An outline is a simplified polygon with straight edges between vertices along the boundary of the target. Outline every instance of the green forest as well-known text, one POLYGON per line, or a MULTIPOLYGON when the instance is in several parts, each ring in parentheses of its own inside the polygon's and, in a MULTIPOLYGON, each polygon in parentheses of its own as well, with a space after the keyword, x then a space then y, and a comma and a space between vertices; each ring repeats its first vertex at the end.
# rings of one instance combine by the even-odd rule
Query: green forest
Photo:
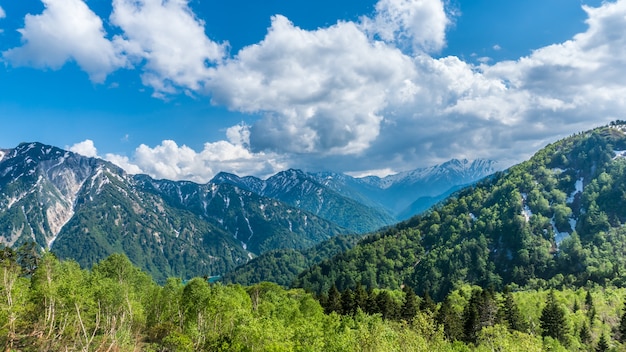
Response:
POLYGON ((363 351, 605 351, 626 349, 626 322, 625 309, 626 289, 594 285, 576 289, 504 291, 499 292, 465 284, 452 291, 438 304, 428 294, 419 297, 406 285, 401 290, 367 289, 360 285, 353 290, 340 291, 334 286, 318 297, 301 289, 286 289, 276 284, 266 282, 248 286, 209 283, 206 278, 197 277, 187 281, 171 278, 163 285, 156 284, 150 276, 136 267, 122 254, 115 254, 93 266, 92 270, 82 269, 74 260, 58 260, 51 252, 39 257, 33 246, 24 246, 16 251, 5 247, 0 252, 0 344, 8 351, 363 351))

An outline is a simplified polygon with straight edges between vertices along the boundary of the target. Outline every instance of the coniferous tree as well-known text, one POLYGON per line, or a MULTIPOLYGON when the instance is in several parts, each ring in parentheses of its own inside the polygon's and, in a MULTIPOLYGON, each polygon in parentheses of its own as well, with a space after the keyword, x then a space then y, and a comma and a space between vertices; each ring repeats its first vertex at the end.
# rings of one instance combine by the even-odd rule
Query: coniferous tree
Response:
POLYGON ((419 309, 423 312, 428 312, 433 313, 436 311, 437 307, 436 303, 434 301, 431 297, 428 291, 424 291, 424 295, 420 303, 419 309))
POLYGON ((326 313, 329 314, 333 312, 341 313, 342 309, 342 306, 341 295, 337 289, 335 285, 332 285, 328 292, 327 299, 327 301, 325 309, 326 313))
POLYGON ((33 241, 28 241, 21 245, 17 250, 16 255, 18 264, 22 267, 23 275, 30 277, 34 272, 37 268, 41 257, 37 244, 33 241))
POLYGON ((389 319, 393 319, 396 317, 397 307, 396 303, 393 300, 391 296, 388 291, 382 290, 384 291, 379 292, 376 298, 378 308, 380 313, 385 320, 389 319))
POLYGON ((436 317, 436 323, 441 326, 443 326, 444 333, 447 339, 451 341, 461 340, 463 336, 463 323, 462 318, 455 310, 449 297, 445 297, 447 298, 442 302, 441 306, 437 312, 436 317))
POLYGON ((415 293, 412 288, 407 285, 403 286, 404 297, 404 301, 401 310, 400 314, 400 318, 405 320, 409 322, 412 322, 418 310, 418 306, 417 297, 415 293))
POLYGON ((609 346, 607 338, 605 334, 603 333, 600 338, 596 346, 596 349, 594 349, 598 352, 604 352, 608 350, 609 348, 609 346))
POLYGON ((365 312, 368 298, 368 294, 364 287, 359 283, 358 283, 355 289, 354 294, 354 298, 355 312, 357 308, 359 308, 365 312))
POLYGON ((515 301, 510 291, 505 294, 503 305, 503 316, 507 324, 510 329, 518 331, 523 332, 527 330, 527 324, 522 316, 518 306, 515 301))
POLYGON ((540 320, 541 327, 543 331, 541 336, 549 336, 558 340, 563 344, 567 344, 567 325, 565 317, 565 311, 560 306, 556 300, 553 289, 548 294, 546 305, 543 309, 540 320))
POLYGON ((475 342, 480 328, 480 316, 479 312, 480 306, 479 299, 479 295, 478 291, 474 291, 469 301, 465 307, 463 313, 463 334, 465 342, 475 342))
POLYGON ((585 299, 585 307, 587 311, 587 316, 590 322, 590 325, 593 327, 596 314, 596 310, 591 293, 588 290, 585 299))
POLYGON ((587 323, 583 323, 583 324, 580 329, 579 334, 580 341, 584 344, 588 344, 591 340, 591 336, 589 327, 587 323))
POLYGON ((463 312, 463 327, 465 340, 469 342, 476 342, 479 332, 485 327, 494 325, 497 321, 498 315, 498 308, 493 296, 493 292, 489 290, 474 290, 470 299, 463 312))
POLYGON ((486 290, 482 290, 481 294, 480 305, 480 328, 482 329, 483 327, 495 325, 498 321, 498 304, 495 299, 495 292, 491 289, 486 290))
POLYGON ((378 295, 370 288, 368 291, 368 296, 365 309, 365 312, 369 314, 375 314, 380 312, 378 305, 377 297, 378 295))
POLYGON ((348 289, 347 289, 342 292, 341 297, 341 313, 345 315, 350 315, 354 313, 356 311, 355 306, 354 296, 352 290, 348 289))

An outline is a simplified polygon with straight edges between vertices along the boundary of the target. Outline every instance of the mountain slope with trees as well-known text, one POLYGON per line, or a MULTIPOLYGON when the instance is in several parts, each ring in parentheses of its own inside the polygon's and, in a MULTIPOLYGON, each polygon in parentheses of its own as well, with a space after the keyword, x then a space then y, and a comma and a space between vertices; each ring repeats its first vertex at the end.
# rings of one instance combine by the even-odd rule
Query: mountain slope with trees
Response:
POLYGON ((626 221, 626 161, 624 157, 626 148, 625 126, 619 122, 609 126, 578 134, 549 145, 538 152, 529 160, 462 190, 432 210, 362 240, 356 247, 310 268, 295 281, 295 285, 316 292, 325 292, 334 285, 341 290, 357 286, 399 288, 405 283, 419 293, 428 292, 439 300, 460 285, 467 283, 500 289, 509 284, 528 287, 564 284, 583 285, 588 282, 623 284, 626 271, 626 230, 620 225, 626 221))
POLYGON ((88 267, 113 253, 124 253, 136 264, 162 283, 169 275, 187 278, 199 275, 213 276, 222 274, 266 251, 281 248, 307 248, 336 235, 354 232, 307 211, 228 184, 199 184, 181 181, 154 180, 145 175, 130 175, 111 163, 95 158, 90 158, 39 143, 24 143, 13 149, 0 151, 0 243, 16 248, 24 243, 35 242, 40 249, 49 249, 61 258, 74 258, 82 267, 88 267))
POLYGON ((289 287, 294 279, 302 272, 311 266, 334 256, 351 248, 357 243, 361 236, 357 235, 338 235, 320 243, 313 247, 299 250, 295 249, 280 249, 266 252, 244 264, 225 274, 222 278, 223 283, 234 283, 244 285, 250 285, 260 283, 265 281, 275 283, 285 287, 289 287))

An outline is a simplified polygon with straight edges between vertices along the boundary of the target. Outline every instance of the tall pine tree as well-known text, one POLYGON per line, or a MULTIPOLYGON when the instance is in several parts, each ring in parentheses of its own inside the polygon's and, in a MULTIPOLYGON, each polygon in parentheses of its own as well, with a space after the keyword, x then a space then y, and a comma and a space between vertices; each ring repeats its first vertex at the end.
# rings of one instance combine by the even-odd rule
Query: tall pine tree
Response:
POLYGON ((567 338, 568 328, 564 311, 556 300, 553 289, 551 290, 548 295, 545 308, 543 308, 540 320, 542 331, 543 329, 542 336, 549 336, 558 340, 565 345, 567 344, 567 338))
POLYGON ((609 344, 606 335, 603 333, 600 338, 596 346, 596 351, 599 352, 604 352, 608 350, 609 348, 609 344))
POLYGON ((418 306, 417 297, 415 293, 412 288, 407 285, 403 286, 404 296, 404 301, 400 313, 400 318, 405 320, 409 322, 412 322, 418 310, 418 306))
POLYGON ((342 313, 342 306, 341 295, 337 289, 335 285, 332 285, 328 292, 326 305, 325 310, 328 315, 332 312, 342 313))
POLYGON ((507 291, 504 296, 504 300, 502 308, 503 310, 503 316, 507 324, 510 329, 522 332, 526 331, 528 327, 526 322, 523 317, 513 297, 512 293, 507 291))

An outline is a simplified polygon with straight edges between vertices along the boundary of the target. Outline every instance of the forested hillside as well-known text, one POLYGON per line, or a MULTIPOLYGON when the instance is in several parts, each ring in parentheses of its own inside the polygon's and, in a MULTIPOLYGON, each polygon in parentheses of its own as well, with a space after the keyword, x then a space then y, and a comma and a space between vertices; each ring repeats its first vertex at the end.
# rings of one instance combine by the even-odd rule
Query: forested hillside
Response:
POLYGON ((438 304, 426 297, 418 297, 407 285, 401 290, 366 290, 361 286, 340 293, 334 286, 318 299, 300 289, 287 290, 271 282, 250 286, 209 284, 205 278, 194 278, 185 282, 172 277, 161 287, 123 255, 115 254, 96 264, 91 270, 81 269, 74 260, 57 260, 50 252, 38 258, 29 246, 16 251, 6 248, 0 250, 0 346, 7 351, 352 351, 590 351, 623 350, 626 339, 625 288, 591 286, 587 288, 512 292, 500 293, 463 284, 438 304))
POLYGON ((319 244, 313 247, 301 250, 291 249, 280 249, 267 252, 236 268, 223 276, 222 281, 226 283, 234 283, 244 285, 249 285, 259 283, 265 281, 276 283, 284 287, 289 287, 297 276, 302 272, 311 266, 334 256, 351 248, 357 243, 361 236, 357 235, 338 235, 319 244))
POLYGON ((564 284, 582 286, 588 282, 622 285, 626 277, 626 230, 621 226, 626 220, 626 138, 624 125, 617 124, 578 134, 547 146, 527 161, 460 191, 429 212, 362 240, 356 247, 310 268, 295 281, 295 286, 316 292, 326 292, 333 284, 340 290, 353 289, 359 284, 369 288, 381 287, 399 289, 404 283, 420 293, 427 292, 439 300, 460 285, 469 283, 501 290, 506 286, 538 288, 564 284))

